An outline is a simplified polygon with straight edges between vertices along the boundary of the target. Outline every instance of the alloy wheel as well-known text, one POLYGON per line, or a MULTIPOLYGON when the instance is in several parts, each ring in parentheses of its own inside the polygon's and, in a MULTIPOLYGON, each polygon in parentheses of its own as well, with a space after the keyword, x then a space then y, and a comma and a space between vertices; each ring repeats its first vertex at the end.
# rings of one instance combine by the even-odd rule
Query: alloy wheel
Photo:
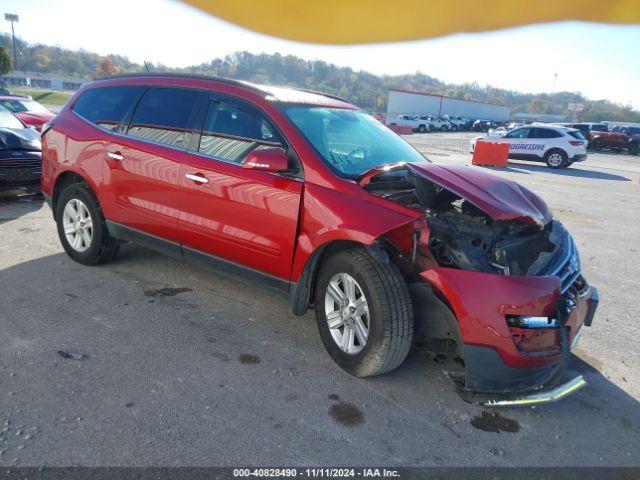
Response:
POLYGON ((86 205, 80 200, 75 198, 68 201, 63 210, 63 226, 66 239, 71 248, 78 252, 84 252, 90 247, 93 237, 93 225, 90 213, 86 205))
POLYGON ((559 153, 553 153, 549 155, 548 160, 549 165, 553 167, 558 167, 562 165, 564 161, 564 160, 563 156, 559 153))
POLYGON ((327 286, 325 297, 325 317, 333 340, 342 351, 348 354, 355 355, 361 352, 366 345, 369 334, 370 318, 368 304, 362 289, 353 277, 346 273, 338 273, 331 278, 327 286))

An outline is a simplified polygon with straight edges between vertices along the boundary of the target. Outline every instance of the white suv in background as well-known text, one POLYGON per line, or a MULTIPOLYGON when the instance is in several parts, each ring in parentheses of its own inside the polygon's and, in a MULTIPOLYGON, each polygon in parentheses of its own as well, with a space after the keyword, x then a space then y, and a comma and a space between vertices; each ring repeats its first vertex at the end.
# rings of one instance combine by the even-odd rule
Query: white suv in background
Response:
POLYGON ((514 129, 501 136, 483 136, 477 137, 470 142, 470 153, 474 152, 476 141, 480 140, 495 143, 509 143, 509 158, 514 159, 542 161, 546 163, 549 168, 555 169, 569 167, 572 163, 586 160, 587 156, 586 147, 588 142, 577 129, 536 123, 514 129))
POLYGON ((403 114, 404 115, 399 115, 389 119, 388 118, 387 125, 410 126, 413 130, 418 132, 423 133, 429 132, 433 130, 431 124, 422 117, 418 117, 417 115, 413 115, 403 114))
POLYGON ((431 130, 447 131, 451 130, 452 126, 450 122, 442 117, 438 117, 427 115, 423 115, 419 117, 421 121, 427 122, 431 126, 431 130))

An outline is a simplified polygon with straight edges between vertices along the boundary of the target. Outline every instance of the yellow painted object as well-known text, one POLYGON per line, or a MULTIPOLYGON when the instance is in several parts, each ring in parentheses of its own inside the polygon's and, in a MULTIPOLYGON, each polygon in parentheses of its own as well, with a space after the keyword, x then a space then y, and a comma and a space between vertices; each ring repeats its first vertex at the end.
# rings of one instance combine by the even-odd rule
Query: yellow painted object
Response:
POLYGON ((640 0, 391 0, 184 0, 188 3, 217 17, 257 32, 296 41, 329 44, 353 44, 400 41, 424 39, 462 32, 477 32, 553 21, 574 20, 623 24, 640 23, 640 0))

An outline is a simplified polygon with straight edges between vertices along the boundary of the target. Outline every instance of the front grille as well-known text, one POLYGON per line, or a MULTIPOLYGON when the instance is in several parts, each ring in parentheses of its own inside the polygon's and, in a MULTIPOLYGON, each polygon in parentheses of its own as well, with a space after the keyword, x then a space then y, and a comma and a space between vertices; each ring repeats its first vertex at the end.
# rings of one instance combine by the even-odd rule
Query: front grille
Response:
POLYGON ((580 263, 578 251, 571 236, 567 234, 567 240, 565 243, 559 262, 555 263, 551 270, 547 275, 552 276, 559 276, 561 283, 561 290, 564 294, 580 276, 580 263))
POLYGON ((0 160, 0 170, 19 169, 32 169, 41 172, 42 168, 42 160, 37 158, 12 158, 0 160))

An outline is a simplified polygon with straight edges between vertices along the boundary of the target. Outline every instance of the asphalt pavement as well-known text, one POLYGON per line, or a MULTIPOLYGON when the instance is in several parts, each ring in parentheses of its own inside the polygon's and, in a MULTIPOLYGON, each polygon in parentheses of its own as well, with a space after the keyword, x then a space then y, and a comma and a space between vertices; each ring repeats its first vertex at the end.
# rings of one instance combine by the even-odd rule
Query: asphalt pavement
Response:
MULTIPOLYGON (((600 289, 601 305, 592 327, 584 331, 570 369, 584 374, 590 386, 559 403, 535 408, 490 409, 467 404, 459 398, 445 372, 453 365, 416 345, 404 365, 392 373, 372 379, 355 379, 338 368, 323 350, 312 313, 300 318, 292 315, 287 300, 276 293, 128 244, 115 262, 100 267, 85 267, 71 261, 61 249, 49 208, 39 198, 0 201, 0 340, 0 465, 238 466, 369 465, 406 466, 640 466, 640 358, 638 316, 640 249, 640 156, 592 153, 587 161, 562 171, 551 171, 541 164, 513 162, 498 174, 517 180, 542 195, 573 234, 580 249, 585 276, 600 289)), ((472 160, 466 151, 471 133, 413 135, 406 138, 434 161, 464 164, 472 160)))

